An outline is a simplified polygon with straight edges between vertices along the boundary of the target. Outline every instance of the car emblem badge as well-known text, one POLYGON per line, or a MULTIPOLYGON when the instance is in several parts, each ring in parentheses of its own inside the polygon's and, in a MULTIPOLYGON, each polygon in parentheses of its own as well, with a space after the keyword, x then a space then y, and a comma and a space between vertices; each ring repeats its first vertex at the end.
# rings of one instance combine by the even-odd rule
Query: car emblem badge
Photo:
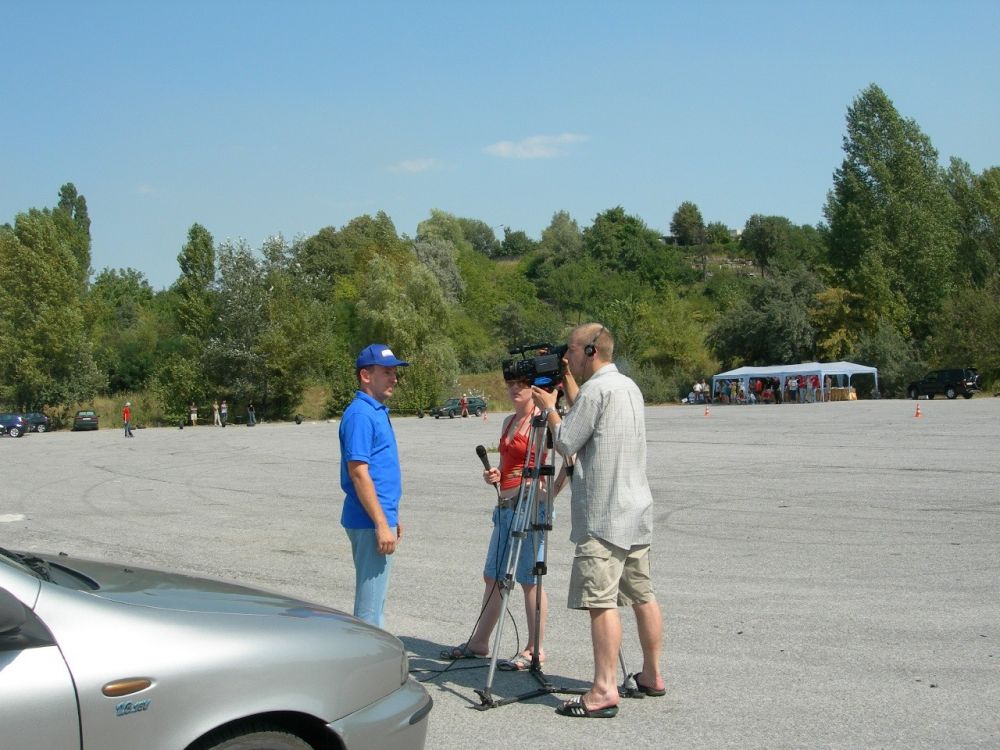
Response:
POLYGON ((151 699, 146 699, 144 700, 134 702, 130 701, 118 703, 115 708, 116 716, 124 716, 144 711, 148 709, 151 704, 151 699))

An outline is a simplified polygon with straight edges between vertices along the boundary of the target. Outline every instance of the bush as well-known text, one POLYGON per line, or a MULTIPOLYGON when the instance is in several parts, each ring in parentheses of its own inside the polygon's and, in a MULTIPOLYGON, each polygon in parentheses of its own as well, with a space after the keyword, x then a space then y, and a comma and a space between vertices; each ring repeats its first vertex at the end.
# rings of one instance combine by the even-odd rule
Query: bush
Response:
POLYGON ((659 368, 651 364, 642 364, 637 367, 631 367, 627 361, 623 360, 617 363, 619 369, 633 379, 643 393, 645 403, 650 404, 677 403, 680 379, 673 375, 666 374, 659 368))

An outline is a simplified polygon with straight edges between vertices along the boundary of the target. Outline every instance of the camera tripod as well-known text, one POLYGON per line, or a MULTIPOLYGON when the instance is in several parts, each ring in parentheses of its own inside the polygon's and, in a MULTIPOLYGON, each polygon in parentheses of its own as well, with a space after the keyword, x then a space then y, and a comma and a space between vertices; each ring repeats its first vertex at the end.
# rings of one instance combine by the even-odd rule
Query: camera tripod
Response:
MULTIPOLYGON (((534 619, 536 639, 528 671, 537 682, 539 687, 525 693, 498 700, 491 694, 505 621, 501 616, 494 633, 486 686, 475 690, 482 702, 476 709, 483 710, 550 694, 585 694, 588 690, 581 688, 560 687, 551 683, 542 671, 539 655, 541 648, 541 606, 543 590, 542 578, 547 574, 547 533, 551 531, 555 473, 553 463, 545 463, 545 455, 553 453, 546 416, 543 412, 532 419, 518 494, 506 552, 504 574, 497 582, 501 592, 501 612, 506 611, 509 597, 515 586, 515 573, 523 544, 532 544, 528 535, 537 531, 533 538, 538 544, 534 547, 535 563, 532 571, 536 586, 534 619), (531 466, 533 456, 535 465, 531 466)), ((626 667, 623 648, 619 647, 619 661, 624 677, 619 693, 624 697, 644 697, 626 667)))

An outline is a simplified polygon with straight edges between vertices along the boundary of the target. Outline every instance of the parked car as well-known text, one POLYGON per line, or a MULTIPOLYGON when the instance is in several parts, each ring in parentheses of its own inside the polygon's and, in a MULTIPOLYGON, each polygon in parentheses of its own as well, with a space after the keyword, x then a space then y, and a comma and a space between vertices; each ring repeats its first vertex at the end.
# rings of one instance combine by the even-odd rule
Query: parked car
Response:
POLYGON ((106 750, 209 750, 214 749, 303 750, 369 748, 418 749, 424 746, 432 701, 424 687, 409 676, 407 651, 397 638, 339 611, 234 584, 109 563, 0 549, 0 725, 4 750, 91 748, 106 750))
POLYGON ((923 395, 931 399, 936 395, 944 395, 950 399, 955 399, 959 394, 968 399, 973 397, 975 391, 980 390, 980 377, 976 368, 953 368, 932 371, 926 374, 923 378, 908 385, 907 392, 911 399, 916 399, 923 395))
MULTIPOLYGON (((429 414, 437 418, 444 416, 451 418, 461 415, 462 411, 460 402, 460 398, 449 398, 442 405, 433 407, 429 410, 429 414)), ((487 403, 484 397, 477 396, 467 396, 467 407, 469 414, 473 414, 478 417, 482 415, 487 409, 487 403)))
POLYGON ((9 435, 12 437, 21 437, 28 431, 28 427, 23 418, 20 414, 8 412, 0 413, 0 434, 9 435))
POLYGON ((74 417, 72 431, 87 430, 95 430, 99 429, 99 416, 92 410, 81 410, 76 412, 74 417))
POLYGON ((30 431, 41 433, 47 432, 50 428, 50 420, 48 416, 41 412, 28 412, 21 415, 27 424, 30 431))

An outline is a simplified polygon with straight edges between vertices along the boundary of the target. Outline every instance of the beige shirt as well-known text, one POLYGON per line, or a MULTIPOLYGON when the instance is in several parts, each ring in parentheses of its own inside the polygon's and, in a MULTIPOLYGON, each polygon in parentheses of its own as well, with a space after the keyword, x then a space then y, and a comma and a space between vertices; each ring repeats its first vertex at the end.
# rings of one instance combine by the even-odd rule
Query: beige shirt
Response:
POLYGON ((608 364, 592 375, 581 387, 574 403, 555 433, 555 447, 564 455, 577 454, 572 480, 571 523, 570 541, 578 542, 590 534, 625 550, 635 545, 649 545, 652 537, 652 499, 646 474, 646 440, 643 396, 634 381, 619 372, 615 364, 608 364))

